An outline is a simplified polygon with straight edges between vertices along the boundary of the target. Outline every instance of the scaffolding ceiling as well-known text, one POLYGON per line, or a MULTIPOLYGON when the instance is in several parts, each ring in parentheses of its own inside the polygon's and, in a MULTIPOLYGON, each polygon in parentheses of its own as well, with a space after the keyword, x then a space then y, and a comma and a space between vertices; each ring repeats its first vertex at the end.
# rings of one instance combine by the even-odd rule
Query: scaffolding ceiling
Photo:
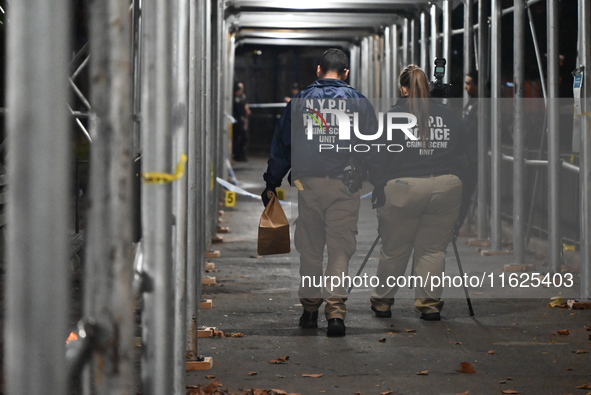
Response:
MULTIPOLYGON (((440 5, 448 0, 419 0, 415 1, 401 0, 370 0, 366 1, 354 0, 328 0, 321 2, 314 0, 301 0, 297 2, 289 2, 282 0, 228 0, 226 4, 228 29, 235 34, 236 44, 300 45, 308 43, 317 45, 317 41, 339 43, 355 43, 367 35, 380 32, 384 27, 403 23, 405 17, 414 15, 434 5, 440 5)), ((462 2, 459 0, 449 0, 448 4, 453 8, 462 2)))

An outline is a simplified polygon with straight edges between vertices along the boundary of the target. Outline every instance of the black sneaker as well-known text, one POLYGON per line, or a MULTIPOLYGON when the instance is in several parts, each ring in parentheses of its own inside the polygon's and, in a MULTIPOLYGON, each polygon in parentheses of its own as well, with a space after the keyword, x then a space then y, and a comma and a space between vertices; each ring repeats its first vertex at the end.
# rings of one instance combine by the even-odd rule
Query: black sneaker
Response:
POLYGON ((374 311, 376 317, 381 318, 389 318, 393 315, 392 314, 390 309, 382 311, 375 309, 374 306, 371 306, 371 310, 374 311))
POLYGON ((440 321, 441 319, 440 313, 439 312, 435 312, 433 313, 421 313, 421 314, 420 318, 426 321, 440 321))
POLYGON ((299 325, 300 327, 308 329, 313 328, 317 328, 318 326, 317 322, 318 316, 318 311, 312 312, 305 310, 304 310, 301 316, 299 321, 299 325))
POLYGON ((328 320, 327 336, 330 337, 341 337, 345 336, 346 326, 345 328, 344 320, 339 318, 333 318, 328 320))

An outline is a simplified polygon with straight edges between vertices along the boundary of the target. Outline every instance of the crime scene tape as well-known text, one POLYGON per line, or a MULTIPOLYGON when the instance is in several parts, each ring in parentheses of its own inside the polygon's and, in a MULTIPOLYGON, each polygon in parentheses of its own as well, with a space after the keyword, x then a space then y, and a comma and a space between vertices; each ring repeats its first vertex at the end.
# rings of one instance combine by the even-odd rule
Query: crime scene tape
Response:
POLYGON ((254 198, 261 199, 261 196, 259 195, 254 194, 243 189, 226 181, 219 177, 216 177, 217 182, 229 191, 234 192, 238 194, 254 198))
POLYGON ((180 161, 176 166, 174 174, 165 173, 161 172, 147 172, 143 173, 142 178, 142 182, 148 184, 165 184, 170 183, 179 179, 184 175, 185 165, 187 161, 187 157, 185 154, 181 154, 180 161))
MULTIPOLYGON (((217 182, 229 191, 234 192, 241 195, 247 196, 258 199, 261 199, 260 195, 254 194, 243 189, 226 181, 219 177, 216 177, 217 182)), ((360 197, 363 199, 371 196, 371 192, 360 197)))

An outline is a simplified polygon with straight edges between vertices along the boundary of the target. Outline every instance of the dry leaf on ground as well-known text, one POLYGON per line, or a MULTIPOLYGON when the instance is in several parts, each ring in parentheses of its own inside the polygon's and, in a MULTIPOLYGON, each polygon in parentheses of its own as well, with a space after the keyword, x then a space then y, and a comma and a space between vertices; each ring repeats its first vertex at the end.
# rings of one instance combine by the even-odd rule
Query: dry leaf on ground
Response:
POLYGON ((458 393, 455 395, 469 395, 469 391, 467 391, 463 393, 458 393))
POLYGON ((580 389, 591 389, 591 384, 586 384, 584 385, 578 386, 575 388, 580 389))
POLYGON ((591 326, 584 326, 585 330, 587 331, 591 331, 591 326))
POLYGON ((409 333, 413 333, 416 332, 416 329, 405 329, 405 331, 409 333))
POLYGON ((461 362, 461 369, 456 369, 457 372, 464 373, 476 373, 476 371, 473 365, 467 362, 461 362))
POLYGON ((424 371, 420 371, 415 374, 417 375, 428 375, 429 371, 430 370, 422 370, 424 371))
POLYGON ((506 390, 502 391, 502 394, 517 394, 520 392, 513 390, 506 390))
POLYGON ((583 354, 588 353, 588 351, 583 349, 578 349, 580 350, 573 351, 573 353, 578 354, 583 354))
POLYGON ((570 333, 568 329, 562 329, 564 330, 559 330, 556 332, 560 335, 569 335, 570 333))
POLYGON ((209 384, 203 388, 203 393, 209 395, 214 394, 217 390, 220 384, 219 383, 217 379, 212 381, 209 384))
POLYGON ((386 338, 383 338, 379 339, 379 342, 385 343, 386 342, 386 338))
POLYGON ((319 378, 325 375, 323 374, 302 374, 302 377, 319 378))
POLYGON ((393 391, 383 391, 385 392, 381 392, 380 395, 389 395, 393 393, 393 391))
POLYGON ((289 356, 282 356, 277 359, 273 360, 271 360, 267 361, 271 364, 285 364, 286 362, 289 358, 289 356))
POLYGON ((495 350, 491 350, 487 352, 487 354, 492 355, 493 355, 497 352, 495 350))
POLYGON ((214 379, 217 377, 214 375, 206 375, 205 378, 208 379, 214 379))
POLYGON ((253 372, 248 372, 248 375, 252 376, 257 375, 257 372, 251 371, 253 372))
POLYGON ((243 333, 227 333, 226 332, 225 337, 232 337, 241 338, 245 336, 243 333))

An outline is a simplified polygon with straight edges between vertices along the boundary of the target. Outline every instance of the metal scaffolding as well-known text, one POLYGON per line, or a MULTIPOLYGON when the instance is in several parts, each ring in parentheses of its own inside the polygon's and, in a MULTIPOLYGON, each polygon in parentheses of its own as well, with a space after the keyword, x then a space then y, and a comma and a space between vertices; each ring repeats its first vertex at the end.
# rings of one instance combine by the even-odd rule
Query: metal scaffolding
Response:
MULTIPOLYGON (((130 3, 107 0, 91 3, 89 45, 76 56, 76 68, 68 81, 69 0, 11 2, 8 42, 7 126, 9 131, 7 230, 7 260, 5 368, 8 394, 67 393, 68 375, 82 371, 84 394, 130 394, 139 386, 144 394, 185 394, 185 361, 200 359, 196 336, 205 253, 217 229, 219 193, 216 177, 226 178, 235 49, 244 43, 340 45, 351 52, 351 82, 368 97, 379 99, 396 98, 398 73, 407 63, 416 62, 430 75, 435 57, 451 57, 452 35, 462 32, 464 47, 462 66, 464 74, 476 66, 481 80, 478 137, 478 238, 490 238, 492 249, 502 249, 502 197, 501 167, 505 160, 511 163, 513 197, 511 217, 514 262, 524 263, 527 247, 526 169, 530 165, 544 165, 548 171, 548 254, 551 272, 560 272, 562 241, 559 180, 564 169, 579 171, 581 279, 580 298, 591 299, 591 142, 588 135, 591 85, 588 71, 584 75, 580 117, 581 145, 579 166, 563 163, 560 157, 558 113, 558 1, 547 0, 547 91, 542 84, 547 105, 547 161, 526 159, 524 117, 524 48, 528 19, 542 79, 544 68, 529 8, 541 0, 515 0, 514 7, 502 10, 500 0, 457 1, 445 0, 367 2, 368 12, 356 14, 354 1, 327 2, 321 9, 290 10, 289 2, 254 0, 175 0, 171 2, 136 0, 130 3), (79 324, 77 347, 66 351, 68 312, 68 206, 70 132, 73 117, 91 141, 90 198, 85 240, 83 317, 79 324), (513 140, 511 156, 501 153, 501 16, 513 12, 513 140), (135 377, 135 336, 142 335, 141 383, 135 377), (90 69, 90 98, 74 81, 86 66, 90 69), (452 30, 452 13, 458 7, 464 8, 463 29, 452 30), (141 240, 135 237, 133 208, 141 203, 141 240), (83 111, 67 108, 69 88, 83 105, 83 111), (135 200, 132 185, 141 177, 141 199, 135 200), (141 300, 141 326, 137 329, 134 312, 141 300), (338 19, 328 17, 330 10, 339 9, 338 19), (492 134, 490 154, 486 143, 488 131, 492 134), (484 82, 491 79, 490 97, 484 82), (286 30, 293 30, 294 38, 286 38, 286 30), (142 161, 139 175, 134 160, 142 161)), ((588 0, 579 0, 578 66, 591 66, 591 26, 588 0)))

